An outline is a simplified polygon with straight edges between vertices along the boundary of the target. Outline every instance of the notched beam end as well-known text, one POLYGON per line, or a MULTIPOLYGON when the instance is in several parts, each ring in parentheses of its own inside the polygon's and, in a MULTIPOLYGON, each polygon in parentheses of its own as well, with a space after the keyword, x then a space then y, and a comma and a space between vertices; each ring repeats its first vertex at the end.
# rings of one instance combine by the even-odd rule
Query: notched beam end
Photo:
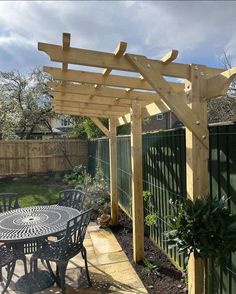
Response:
POLYGON ((170 63, 175 60, 178 56, 178 50, 172 50, 166 54, 163 58, 161 58, 162 63, 165 64, 165 65, 170 63))
POLYGON ((234 67, 230 69, 223 72, 216 76, 210 77, 212 78, 207 79, 207 95, 206 100, 209 100, 217 97, 226 95, 227 92, 231 83, 236 77, 236 67, 234 67))
POLYGON ((125 42, 120 42, 117 47, 114 53, 115 56, 118 57, 122 56, 125 52, 127 48, 127 43, 125 42))
POLYGON ((63 38, 62 36, 63 42, 63 50, 68 50, 70 46, 71 34, 69 33, 63 33, 63 38))

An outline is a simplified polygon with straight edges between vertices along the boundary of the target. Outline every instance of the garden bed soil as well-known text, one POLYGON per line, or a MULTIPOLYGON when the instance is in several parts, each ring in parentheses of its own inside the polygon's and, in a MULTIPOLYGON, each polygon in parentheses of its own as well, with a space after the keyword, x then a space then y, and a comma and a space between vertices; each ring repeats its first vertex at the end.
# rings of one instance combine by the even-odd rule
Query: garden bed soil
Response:
POLYGON ((133 267, 139 276, 147 290, 151 294, 163 293, 164 294, 173 294, 186 293, 186 289, 183 280, 183 273, 177 269, 170 261, 165 254, 160 251, 153 243, 149 238, 145 237, 144 242, 145 258, 152 262, 158 263, 159 267, 158 271, 152 270, 148 270, 148 267, 141 263, 136 264, 133 260, 132 233, 132 223, 131 221, 124 212, 120 211, 119 222, 119 226, 113 227, 112 230, 122 248, 128 257, 133 267))

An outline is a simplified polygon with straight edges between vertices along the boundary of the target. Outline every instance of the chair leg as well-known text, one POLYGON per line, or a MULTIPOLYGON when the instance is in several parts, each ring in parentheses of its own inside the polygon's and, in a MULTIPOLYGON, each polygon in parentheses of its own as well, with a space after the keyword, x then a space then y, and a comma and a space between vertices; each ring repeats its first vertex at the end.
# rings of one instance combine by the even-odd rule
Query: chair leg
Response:
POLYGON ((6 284, 2 292, 2 294, 4 294, 6 291, 11 281, 14 271, 16 262, 13 262, 11 266, 10 265, 10 269, 8 273, 7 278, 6 284))
POLYGON ((27 266, 26 258, 25 255, 22 259, 24 266, 25 275, 28 273, 27 266))
POLYGON ((51 276, 55 281, 58 286, 61 287, 60 280, 58 276, 59 275, 55 275, 52 269, 49 261, 47 260, 46 259, 46 264, 51 276))
POLYGON ((89 286, 91 287, 92 285, 89 274, 87 262, 87 252, 85 247, 83 247, 81 251, 81 253, 85 263, 85 266, 86 274, 89 286))
POLYGON ((65 275, 68 262, 64 262, 62 263, 58 263, 58 268, 60 280, 61 288, 63 294, 65 293, 65 275))

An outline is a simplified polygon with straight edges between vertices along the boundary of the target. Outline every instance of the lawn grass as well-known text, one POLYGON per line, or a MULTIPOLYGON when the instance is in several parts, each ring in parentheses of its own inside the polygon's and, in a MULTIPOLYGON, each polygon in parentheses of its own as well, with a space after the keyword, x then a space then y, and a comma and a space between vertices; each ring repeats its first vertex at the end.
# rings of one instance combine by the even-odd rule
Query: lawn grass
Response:
POLYGON ((58 198, 58 192, 63 189, 62 185, 58 184, 46 184, 41 182, 37 183, 34 182, 36 181, 28 182, 19 180, 17 181, 8 181, 0 182, 0 193, 7 192, 9 192, 18 193, 19 197, 19 201, 20 207, 26 207, 40 205, 47 205, 54 204, 57 202, 58 198))

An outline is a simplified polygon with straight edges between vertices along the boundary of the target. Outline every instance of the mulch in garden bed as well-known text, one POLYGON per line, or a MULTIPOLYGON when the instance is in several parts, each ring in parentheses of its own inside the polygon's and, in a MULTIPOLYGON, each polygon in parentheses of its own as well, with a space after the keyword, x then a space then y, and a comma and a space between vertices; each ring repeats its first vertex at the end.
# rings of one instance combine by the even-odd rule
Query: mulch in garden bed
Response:
POLYGON ((145 266, 143 262, 138 264, 134 263, 133 258, 132 235, 132 223, 125 213, 121 211, 119 218, 119 226, 113 227, 112 230, 122 248, 128 257, 132 265, 142 281, 147 290, 151 294, 156 294, 160 293, 165 294, 171 294, 186 293, 186 288, 183 282, 183 273, 176 268, 165 255, 155 246, 151 240, 146 237, 144 238, 144 242, 145 258, 150 262, 149 266, 145 266), (155 270, 150 264, 157 264, 157 268, 155 270))

